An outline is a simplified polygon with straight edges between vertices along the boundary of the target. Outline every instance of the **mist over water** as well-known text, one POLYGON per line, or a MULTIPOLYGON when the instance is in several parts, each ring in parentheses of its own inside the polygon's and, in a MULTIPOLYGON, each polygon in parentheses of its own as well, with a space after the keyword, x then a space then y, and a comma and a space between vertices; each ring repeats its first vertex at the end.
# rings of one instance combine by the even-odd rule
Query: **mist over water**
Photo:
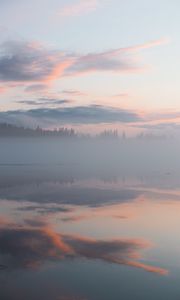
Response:
POLYGON ((136 169, 134 171, 143 170, 152 171, 157 169, 172 170, 178 169, 179 160, 178 162, 180 146, 180 139, 150 140, 142 140, 130 139, 125 141, 120 139, 114 140, 83 139, 43 138, 7 138, 0 138, 0 164, 64 164, 80 164, 82 168, 83 165, 95 167, 104 165, 110 167, 112 169, 118 167, 124 168, 124 171, 136 169))
POLYGON ((179 34, 180 22, 180 1, 108 0, 0 0, 0 300, 180 300, 180 158, 180 113, 179 64, 180 42, 179 34))
POLYGON ((0 298, 11 300, 21 299, 34 300, 87 299, 98 300, 121 299, 131 299, 135 297, 139 299, 179 299, 180 291, 179 286, 180 266, 178 262, 180 245, 178 240, 180 221, 180 172, 178 160, 179 154, 179 141, 175 139, 150 141, 126 140, 80 140, 49 138, 40 139, 34 138, 14 138, 0 138, 0 293, 0 298), (108 286, 108 291, 103 288, 108 286))

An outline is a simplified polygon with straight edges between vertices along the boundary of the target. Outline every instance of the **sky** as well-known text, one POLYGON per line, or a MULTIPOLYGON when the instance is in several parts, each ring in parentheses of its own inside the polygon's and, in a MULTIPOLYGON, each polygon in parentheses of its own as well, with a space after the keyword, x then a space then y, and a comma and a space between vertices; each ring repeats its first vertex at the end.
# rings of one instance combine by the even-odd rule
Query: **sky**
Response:
POLYGON ((104 128, 116 128, 132 133, 143 131, 159 134, 177 134, 180 127, 180 106, 179 102, 180 92, 178 79, 180 63, 179 59, 180 47, 180 38, 179 33, 180 23, 179 14, 180 4, 178 0, 167 1, 167 0, 152 1, 142 0, 46 0, 0 0, 0 122, 5 122, 32 127, 39 125, 45 128, 50 128, 66 126, 76 128, 81 131, 98 131, 104 128))

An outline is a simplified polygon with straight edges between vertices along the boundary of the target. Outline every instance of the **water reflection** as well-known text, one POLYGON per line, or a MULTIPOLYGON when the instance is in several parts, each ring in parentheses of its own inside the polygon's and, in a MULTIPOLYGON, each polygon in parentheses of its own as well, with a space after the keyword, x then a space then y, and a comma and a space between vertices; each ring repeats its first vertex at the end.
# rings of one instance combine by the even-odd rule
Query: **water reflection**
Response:
MULTIPOLYGON (((17 227, 11 224, 4 226, 0 229, 0 250, 2 266, 7 266, 7 268, 35 268, 41 265, 46 260, 59 260, 80 258, 95 259, 99 259, 106 262, 125 265, 144 269, 144 270, 164 275, 168 273, 166 269, 151 266, 137 261, 141 258, 140 251, 149 247, 151 245, 147 241, 135 239, 124 239, 100 240, 72 235, 65 235, 54 232, 51 228, 45 227, 40 228, 22 227, 17 227)), ((37 222, 35 221, 34 225, 36 226, 37 222)))
POLYGON ((166 300, 175 290, 178 295, 180 291, 177 283, 180 273, 178 264, 180 245, 178 241, 178 231, 180 224, 180 189, 173 179, 177 174, 157 176, 151 174, 138 177, 125 177, 120 173, 106 179, 100 174, 94 174, 80 170, 77 174, 71 172, 69 168, 55 168, 31 166, 24 168, 12 167, 4 168, 5 172, 0 175, 0 284, 0 298, 10 300, 23 299, 32 300, 41 298, 45 300, 77 299, 82 300, 109 300, 114 291, 115 295, 113 299, 132 299, 134 293, 124 289, 128 282, 138 294, 138 299, 152 299, 147 293, 147 289, 151 284, 158 289, 158 298, 156 288, 152 293, 153 299, 158 299, 163 296, 166 300), (104 286, 108 286, 110 294, 104 292, 104 286), (164 294, 165 282, 169 291, 164 294), (140 287, 139 283, 143 281, 144 287, 140 287), (134 278, 138 278, 139 282, 134 283, 134 278), (13 287, 11 292, 7 286, 13 287), (168 179, 170 184, 165 185, 168 179), (33 286, 29 283, 33 281, 33 286))

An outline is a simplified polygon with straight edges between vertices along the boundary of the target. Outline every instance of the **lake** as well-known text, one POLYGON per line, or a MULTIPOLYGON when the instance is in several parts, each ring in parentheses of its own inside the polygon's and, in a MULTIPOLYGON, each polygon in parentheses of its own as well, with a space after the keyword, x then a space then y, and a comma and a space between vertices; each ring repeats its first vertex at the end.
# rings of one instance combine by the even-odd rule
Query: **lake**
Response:
POLYGON ((3 150, 4 144, 1 144, 0 185, 0 299, 5 300, 72 300, 107 300, 132 299, 145 300, 155 299, 172 300, 180 299, 180 241, 179 237, 180 219, 180 173, 178 165, 162 164, 155 164, 140 168, 122 163, 115 164, 105 159, 95 164, 91 162, 80 164, 73 156, 64 163, 60 160, 49 161, 40 159, 40 164, 36 160, 20 159, 21 155, 17 159, 17 148, 15 158, 10 154, 12 147, 8 148, 7 161, 3 150))

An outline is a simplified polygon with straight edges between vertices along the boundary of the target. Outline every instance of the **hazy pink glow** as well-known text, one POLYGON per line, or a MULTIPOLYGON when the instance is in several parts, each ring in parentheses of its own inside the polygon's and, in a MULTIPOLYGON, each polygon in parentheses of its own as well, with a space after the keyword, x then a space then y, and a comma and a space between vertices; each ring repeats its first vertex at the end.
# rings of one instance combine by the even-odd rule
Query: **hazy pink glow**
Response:
POLYGON ((120 94, 116 94, 110 97, 114 98, 128 98, 129 96, 129 94, 127 93, 118 93, 120 94))
POLYGON ((2 94, 6 92, 6 88, 0 86, 0 94, 2 94))
POLYGON ((75 3, 76 4, 71 4, 63 7, 58 14, 63 17, 79 16, 85 14, 95 11, 98 5, 98 1, 96 0, 81 0, 75 3))
POLYGON ((61 78, 63 74, 66 69, 73 64, 73 59, 68 59, 70 60, 66 60, 57 64, 52 71, 43 81, 43 82, 48 84, 49 83, 52 81, 57 80, 60 76, 61 78))

